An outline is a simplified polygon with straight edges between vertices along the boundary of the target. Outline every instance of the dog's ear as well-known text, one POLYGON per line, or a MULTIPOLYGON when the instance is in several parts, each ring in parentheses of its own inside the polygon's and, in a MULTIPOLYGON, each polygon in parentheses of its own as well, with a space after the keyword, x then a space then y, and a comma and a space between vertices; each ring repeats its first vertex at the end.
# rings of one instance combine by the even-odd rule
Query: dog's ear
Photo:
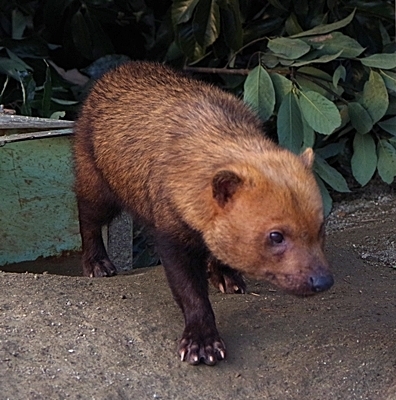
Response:
POLYGON ((311 169, 313 165, 314 161, 314 156, 315 158, 314 152, 312 148, 307 148, 300 156, 301 159, 303 163, 306 167, 311 169))
POLYGON ((226 203, 230 201, 236 192, 243 182, 241 178, 235 173, 231 171, 227 170, 224 170, 217 172, 212 181, 213 197, 221 207, 225 207, 226 203))

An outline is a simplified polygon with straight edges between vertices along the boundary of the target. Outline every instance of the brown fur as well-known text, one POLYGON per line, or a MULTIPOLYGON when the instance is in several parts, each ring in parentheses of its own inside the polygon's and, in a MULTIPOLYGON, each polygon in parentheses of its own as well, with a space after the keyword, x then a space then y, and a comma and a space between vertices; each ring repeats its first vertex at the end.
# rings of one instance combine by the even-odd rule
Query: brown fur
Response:
POLYGON ((124 207, 151 229, 173 293, 185 316, 186 326, 179 349, 181 357, 194 364, 202 360, 209 365, 224 357, 225 347, 218 335, 207 294, 205 273, 208 265, 212 282, 224 292, 245 292, 245 287, 240 273, 260 279, 266 279, 295 294, 308 294, 327 289, 333 283, 323 251, 324 234, 322 200, 312 172, 313 154, 309 148, 300 157, 278 147, 264 136, 258 118, 233 96, 206 84, 177 73, 159 64, 129 63, 107 74, 94 86, 83 107, 75 128, 75 143, 76 191, 79 204, 81 233, 83 241, 83 266, 85 275, 94 276, 112 275, 116 272, 104 249, 99 227, 108 222, 124 207), (273 241, 273 232, 279 232, 284 239, 280 244, 273 241))

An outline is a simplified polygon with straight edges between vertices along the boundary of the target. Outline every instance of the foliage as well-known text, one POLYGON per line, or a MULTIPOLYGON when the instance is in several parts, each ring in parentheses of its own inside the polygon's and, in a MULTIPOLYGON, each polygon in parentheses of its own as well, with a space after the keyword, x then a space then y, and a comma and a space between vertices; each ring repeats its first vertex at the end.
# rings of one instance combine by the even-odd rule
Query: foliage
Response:
MULTIPOLYGON (((359 184, 366 185, 377 171, 384 182, 391 183, 396 175, 396 59, 393 32, 394 10, 390 1, 361 2, 357 1, 332 2, 320 1, 270 1, 259 10, 252 1, 239 8, 234 1, 219 2, 208 0, 180 0, 173 3, 172 11, 175 40, 188 65, 215 68, 229 88, 235 87, 235 79, 224 74, 236 69, 242 74, 249 73, 242 88, 245 102, 258 112, 263 121, 269 120, 274 114, 277 118, 277 136, 280 144, 297 153, 310 146, 315 148, 316 156, 314 170, 318 178, 336 191, 345 192, 349 190, 345 179, 334 166, 345 172, 347 167, 359 184), (204 18, 201 3, 218 5, 216 10, 206 12, 206 23, 199 26, 205 28, 205 34, 194 34, 197 27, 196 20, 204 18), (233 20, 232 30, 222 30, 222 21, 233 20)), ((327 212, 331 209, 331 201, 326 186, 320 183, 327 212)))
POLYGON ((91 76, 89 66, 112 54, 121 54, 133 59, 150 59, 164 61, 199 74, 242 97, 269 124, 276 120, 277 138, 280 144, 297 153, 308 147, 314 147, 316 155, 314 168, 328 212, 332 206, 327 187, 346 193, 349 189, 343 176, 351 174, 361 186, 367 184, 376 172, 386 183, 392 183, 396 174, 396 63, 394 29, 394 3, 390 0, 342 0, 270 0, 266 1, 248 0, 176 0, 172 1, 140 0, 50 0, 39 2, 32 0, 0 0, 0 73, 0 102, 17 109, 22 114, 48 116, 60 111, 71 111, 84 90, 75 80, 59 73, 58 66, 67 70, 75 68, 91 76))

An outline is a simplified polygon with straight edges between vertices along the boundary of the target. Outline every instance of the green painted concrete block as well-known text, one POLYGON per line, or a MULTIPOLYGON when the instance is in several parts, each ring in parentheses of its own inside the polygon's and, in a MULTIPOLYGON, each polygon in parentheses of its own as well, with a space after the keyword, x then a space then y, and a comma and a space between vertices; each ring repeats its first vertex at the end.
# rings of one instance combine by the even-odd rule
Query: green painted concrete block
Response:
POLYGON ((73 189, 73 172, 71 146, 71 138, 66 136, 21 141, 6 144, 0 148, 0 265, 36 259, 40 257, 59 256, 64 252, 77 251, 81 249, 76 201, 73 189))

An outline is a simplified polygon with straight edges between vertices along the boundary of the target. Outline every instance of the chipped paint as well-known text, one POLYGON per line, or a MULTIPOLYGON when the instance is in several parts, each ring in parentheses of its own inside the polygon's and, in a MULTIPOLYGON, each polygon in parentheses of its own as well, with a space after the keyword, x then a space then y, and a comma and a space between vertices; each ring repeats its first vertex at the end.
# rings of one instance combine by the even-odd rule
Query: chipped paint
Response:
POLYGON ((36 259, 36 258, 60 255, 62 252, 79 250, 81 245, 79 233, 77 208, 73 188, 73 172, 70 137, 64 136, 9 143, 0 148, 0 265, 36 259))

